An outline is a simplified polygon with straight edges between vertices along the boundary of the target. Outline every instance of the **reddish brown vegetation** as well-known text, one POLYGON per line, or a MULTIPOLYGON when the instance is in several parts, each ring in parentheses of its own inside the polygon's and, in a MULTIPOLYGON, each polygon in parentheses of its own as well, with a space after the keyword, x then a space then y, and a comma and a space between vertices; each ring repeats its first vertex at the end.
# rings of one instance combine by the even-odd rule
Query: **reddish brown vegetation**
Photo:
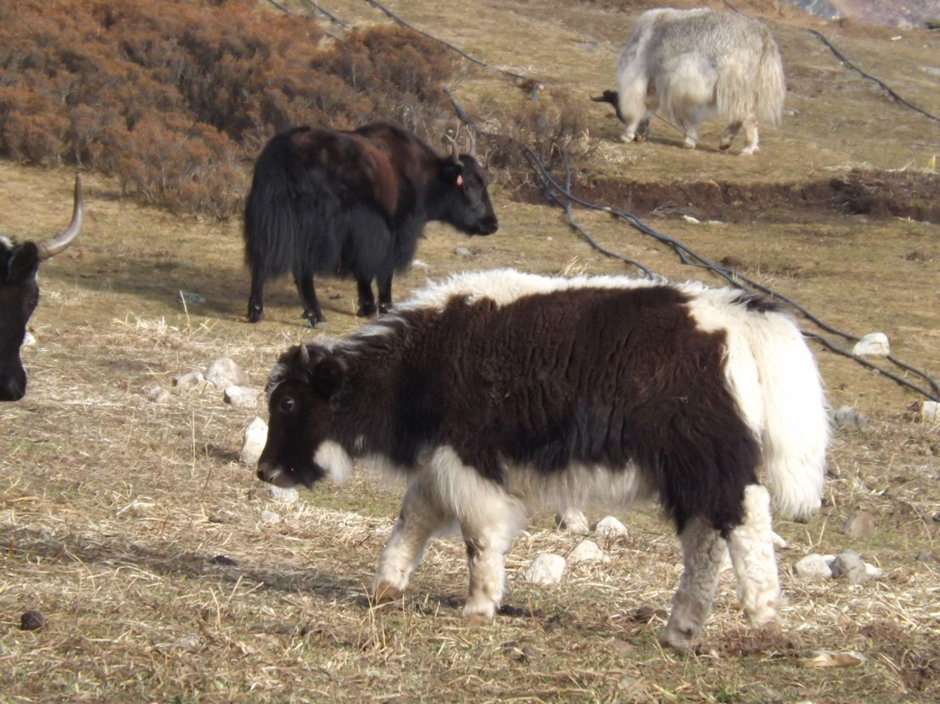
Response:
POLYGON ((118 176, 125 191, 179 211, 208 212, 222 217, 237 210, 246 189, 244 159, 253 159, 263 142, 275 132, 297 124, 320 124, 346 128, 374 119, 392 119, 426 136, 431 114, 442 104, 441 81, 452 75, 452 61, 438 45, 411 32, 382 28, 353 33, 343 42, 319 48, 323 34, 313 21, 263 10, 248 0, 30 0, 0 5, 0 156, 36 164, 71 163, 118 176))

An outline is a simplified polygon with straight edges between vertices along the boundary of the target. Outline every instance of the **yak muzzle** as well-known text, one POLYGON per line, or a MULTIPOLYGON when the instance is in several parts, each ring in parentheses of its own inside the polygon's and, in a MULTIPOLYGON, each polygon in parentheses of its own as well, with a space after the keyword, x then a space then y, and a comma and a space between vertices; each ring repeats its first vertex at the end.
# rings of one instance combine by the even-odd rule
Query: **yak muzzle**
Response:
POLYGON ((281 488, 293 488, 297 483, 290 475, 290 474, 282 469, 267 462, 261 461, 258 466, 257 476, 260 480, 281 488))

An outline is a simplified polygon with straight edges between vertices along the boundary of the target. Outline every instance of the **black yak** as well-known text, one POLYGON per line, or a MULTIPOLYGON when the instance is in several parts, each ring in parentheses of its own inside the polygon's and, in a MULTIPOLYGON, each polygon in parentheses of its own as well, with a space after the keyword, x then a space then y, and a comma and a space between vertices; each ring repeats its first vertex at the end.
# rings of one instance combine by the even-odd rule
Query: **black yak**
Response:
POLYGON ((700 631, 711 607, 726 546, 730 548, 741 606, 754 624, 773 620, 779 595, 768 492, 760 482, 762 476, 787 516, 807 516, 821 505, 829 429, 825 400, 815 361, 793 319, 769 300, 736 290, 617 277, 547 278, 507 270, 458 275, 421 291, 387 316, 332 345, 302 345, 284 353, 268 383, 270 429, 257 471, 260 479, 285 487, 348 474, 354 458, 368 459, 407 476, 409 482, 398 521, 381 556, 372 590, 379 601, 402 594, 432 532, 456 519, 466 543, 471 578, 465 616, 484 621, 494 616, 504 591, 503 558, 530 502, 582 506, 594 501, 625 508, 640 500, 658 500, 678 530, 685 568, 662 640, 682 648, 700 631))
POLYGON ((417 137, 394 125, 374 122, 351 132, 300 127, 278 134, 267 143, 257 161, 244 215, 245 258, 252 276, 248 321, 257 322, 263 318, 263 287, 266 279, 292 273, 305 310, 303 316, 312 327, 325 319, 318 304, 313 281, 314 274, 353 275, 357 281, 359 316, 370 316, 377 312, 371 284, 376 279, 381 313, 392 306, 391 286, 393 274, 410 266, 420 237, 427 221, 443 221, 470 235, 489 235, 497 231, 498 222, 488 195, 486 174, 472 154, 459 154, 453 138, 451 155, 441 157, 417 137))

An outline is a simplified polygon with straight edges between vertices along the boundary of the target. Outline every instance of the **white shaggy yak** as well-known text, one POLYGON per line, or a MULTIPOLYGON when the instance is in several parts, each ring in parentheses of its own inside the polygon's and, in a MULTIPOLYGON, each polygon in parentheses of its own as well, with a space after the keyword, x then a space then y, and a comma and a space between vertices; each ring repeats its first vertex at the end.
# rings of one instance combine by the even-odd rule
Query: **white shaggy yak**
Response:
POLYGON ((696 146, 698 125, 716 111, 727 122, 718 148, 726 151, 743 125, 746 144, 741 154, 750 155, 758 150, 758 119, 777 125, 781 117, 786 89, 780 52, 770 30, 763 22, 736 14, 702 9, 687 10, 655 9, 643 13, 635 23, 618 62, 617 89, 592 100, 614 104, 619 119, 627 125, 621 139, 626 142, 643 141, 648 133, 649 119, 658 111, 667 119, 674 121, 685 133, 684 147, 692 149, 696 146))

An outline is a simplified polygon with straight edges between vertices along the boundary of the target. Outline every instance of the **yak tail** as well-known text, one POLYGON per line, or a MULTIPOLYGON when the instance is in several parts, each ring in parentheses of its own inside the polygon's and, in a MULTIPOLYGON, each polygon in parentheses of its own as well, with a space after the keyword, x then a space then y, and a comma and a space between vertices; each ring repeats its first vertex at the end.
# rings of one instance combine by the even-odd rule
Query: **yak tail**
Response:
POLYGON ((826 471, 826 450, 830 435, 828 408, 815 359, 792 317, 762 298, 748 303, 743 333, 750 354, 735 354, 733 347, 729 352, 729 380, 748 423, 758 435, 761 444, 764 474, 778 509, 791 518, 806 518, 820 508, 826 471))
POLYGON ((290 177, 291 151, 291 139, 296 129, 276 135, 267 143, 259 156, 255 166, 251 188, 247 197, 244 216, 245 262, 248 266, 263 273, 267 276, 276 277, 291 271, 296 257, 298 240, 302 236, 303 216, 297 209, 297 187, 290 177))
POLYGON ((786 90, 786 86, 782 62, 778 46, 769 30, 765 27, 763 33, 763 46, 758 65, 756 88, 756 112, 759 119, 775 125, 779 123, 782 115, 786 90))

